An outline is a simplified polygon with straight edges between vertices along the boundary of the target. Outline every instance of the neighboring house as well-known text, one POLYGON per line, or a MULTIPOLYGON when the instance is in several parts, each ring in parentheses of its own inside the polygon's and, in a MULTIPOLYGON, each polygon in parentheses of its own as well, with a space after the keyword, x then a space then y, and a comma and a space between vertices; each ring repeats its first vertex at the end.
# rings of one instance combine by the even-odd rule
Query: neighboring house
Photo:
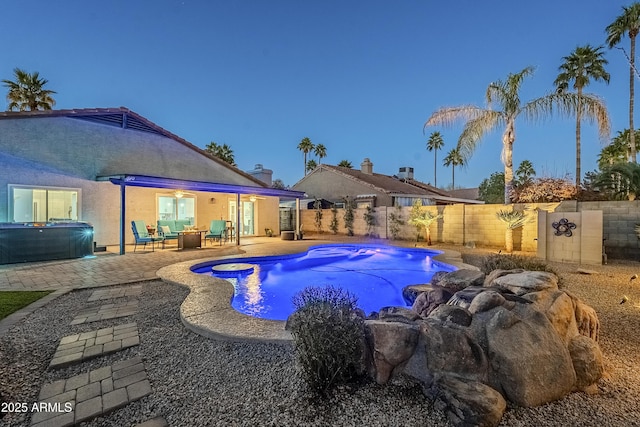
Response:
POLYGON ((454 197, 468 199, 479 200, 479 187, 473 188, 461 188, 453 190, 449 190, 449 193, 454 197))
POLYGON ((413 179, 413 168, 405 167, 401 168, 397 176, 385 175, 373 172, 373 165, 369 159, 365 157, 360 170, 324 164, 320 165, 291 188, 294 190, 304 192, 309 196, 338 203, 342 202, 345 197, 355 201, 357 207, 404 206, 412 206, 415 200, 420 199, 424 205, 463 203, 484 203, 479 201, 455 197, 448 192, 413 179))
POLYGON ((267 184, 232 166, 126 108, 84 109, 0 113, 0 222, 21 223, 59 221, 87 221, 94 225, 94 239, 98 244, 115 245, 134 242, 130 224, 132 220, 143 220, 149 225, 155 225, 158 219, 186 219, 200 229, 207 229, 211 219, 224 219, 230 221, 239 236, 264 235, 265 228, 278 230, 279 198, 296 198, 302 195, 293 191, 270 189, 267 184))

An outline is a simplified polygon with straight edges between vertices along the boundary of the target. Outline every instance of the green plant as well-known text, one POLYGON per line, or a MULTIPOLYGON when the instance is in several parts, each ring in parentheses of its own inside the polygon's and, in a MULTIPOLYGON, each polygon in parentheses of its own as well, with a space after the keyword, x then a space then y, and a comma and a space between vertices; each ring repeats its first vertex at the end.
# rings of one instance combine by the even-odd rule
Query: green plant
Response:
POLYGON ((293 337, 297 360, 302 370, 303 377, 312 390, 323 394, 333 385, 350 381, 363 373, 364 320, 357 312, 357 298, 352 293, 329 285, 328 287, 308 287, 294 296, 293 303, 296 310, 287 321, 293 337))
POLYGON ((431 245, 430 226, 434 221, 443 217, 441 214, 435 215, 429 211, 422 210, 422 202, 419 198, 414 203, 409 215, 409 224, 415 226, 417 231, 416 240, 417 242, 419 239, 419 234, 421 229, 424 228, 426 235, 426 240, 428 245, 431 245))
POLYGON ((316 199, 314 202, 315 217, 314 220, 315 226, 318 233, 322 233, 322 219, 323 217, 322 204, 320 199, 316 199))
POLYGON ((513 210, 509 211, 500 209, 495 213, 498 219, 506 224, 505 241, 505 248, 507 253, 513 252, 513 230, 517 228, 522 227, 527 221, 527 214, 523 211, 517 211, 513 210))
POLYGON ((373 237, 373 228, 375 227, 376 223, 376 219, 374 213, 375 213, 375 209, 371 206, 367 206, 363 216, 367 229, 366 233, 368 237, 373 237))
POLYGON ((484 257, 481 261, 479 267, 483 273, 488 274, 492 271, 497 269, 506 270, 521 269, 529 271, 542 271, 552 273, 559 277, 558 273, 551 267, 544 262, 531 257, 516 255, 511 255, 493 254, 484 257))
POLYGON ((349 237, 354 235, 353 229, 354 215, 354 209, 353 204, 349 198, 344 198, 345 209, 344 216, 345 228, 349 237))
POLYGON ((405 223, 402 217, 402 209, 399 205, 395 205, 395 212, 389 213, 389 230, 391 234, 393 240, 397 240, 399 238, 400 230, 401 226, 405 224, 405 223))
POLYGON ((337 208, 334 204, 331 210, 332 218, 330 224, 330 230, 334 233, 332 234, 337 234, 338 230, 338 217, 337 219, 338 212, 337 208))

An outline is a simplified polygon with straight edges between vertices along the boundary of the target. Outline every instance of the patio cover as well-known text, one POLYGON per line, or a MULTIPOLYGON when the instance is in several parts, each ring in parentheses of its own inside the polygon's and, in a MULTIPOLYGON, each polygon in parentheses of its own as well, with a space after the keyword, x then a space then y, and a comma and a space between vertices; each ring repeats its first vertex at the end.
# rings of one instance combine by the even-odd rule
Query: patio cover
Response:
MULTIPOLYGON (((116 185, 120 185, 121 195, 120 226, 120 254, 125 254, 124 244, 125 238, 126 186, 134 186, 152 188, 162 188, 208 192, 232 193, 237 195, 238 202, 236 206, 240 206, 239 201, 241 194, 248 194, 260 196, 269 196, 296 200, 296 227, 299 231, 299 200, 307 195, 303 192, 297 191, 276 189, 267 187, 259 187, 209 182, 182 180, 177 179, 137 175, 124 174, 124 175, 98 177, 98 181, 109 181, 116 185)), ((239 231, 240 227, 236 227, 236 241, 239 246, 240 243, 240 235, 239 231)), ((240 224, 239 209, 237 212, 236 224, 240 224)))

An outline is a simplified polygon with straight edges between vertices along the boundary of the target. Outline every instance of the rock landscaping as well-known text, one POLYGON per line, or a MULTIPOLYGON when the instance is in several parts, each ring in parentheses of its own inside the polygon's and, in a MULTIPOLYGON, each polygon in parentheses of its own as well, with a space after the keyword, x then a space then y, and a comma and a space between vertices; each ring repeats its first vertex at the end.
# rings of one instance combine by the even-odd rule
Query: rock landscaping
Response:
POLYGON ((604 371, 604 359, 598 343, 599 321, 594 310, 570 292, 559 289, 557 276, 549 272, 514 270, 496 270, 487 275, 475 270, 459 270, 451 273, 436 274, 431 283, 406 287, 404 294, 410 298, 415 298, 411 310, 400 307, 387 307, 365 321, 367 371, 380 384, 386 384, 395 377, 408 377, 418 382, 427 396, 435 401, 454 425, 498 426, 508 403, 522 407, 534 407, 563 398, 573 391, 595 392, 604 371))

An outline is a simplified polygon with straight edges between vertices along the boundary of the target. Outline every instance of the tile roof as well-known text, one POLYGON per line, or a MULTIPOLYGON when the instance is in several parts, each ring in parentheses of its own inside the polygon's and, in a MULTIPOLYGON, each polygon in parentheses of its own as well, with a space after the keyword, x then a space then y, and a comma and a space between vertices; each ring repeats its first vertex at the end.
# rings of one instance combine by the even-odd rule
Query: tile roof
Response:
POLYGON ((377 173, 367 174, 359 170, 345 167, 322 164, 321 167, 363 182, 375 188, 377 191, 390 194, 425 195, 423 196, 435 195, 447 197, 452 197, 447 192, 415 180, 404 180, 391 176, 377 173))
POLYGON ((156 134, 173 140, 203 155, 264 187, 268 187, 265 183, 245 172, 223 161, 184 139, 157 125, 149 120, 125 107, 119 107, 117 108, 94 108, 51 110, 40 110, 16 112, 14 111, 8 111, 0 112, 0 120, 7 119, 19 119, 53 117, 62 117, 78 119, 100 124, 156 134))

